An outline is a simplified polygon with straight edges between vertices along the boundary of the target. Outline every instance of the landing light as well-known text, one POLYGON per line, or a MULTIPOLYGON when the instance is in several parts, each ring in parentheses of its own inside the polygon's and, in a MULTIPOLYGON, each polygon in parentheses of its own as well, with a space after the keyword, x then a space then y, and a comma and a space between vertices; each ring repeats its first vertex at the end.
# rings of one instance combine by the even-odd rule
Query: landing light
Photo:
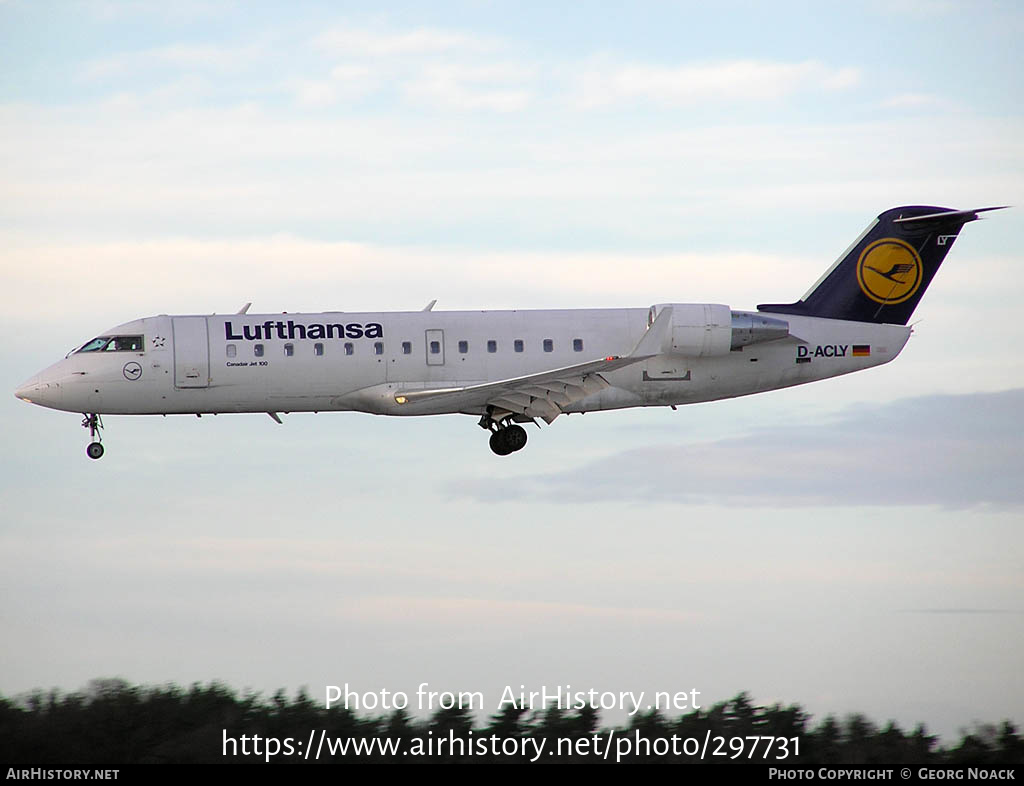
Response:
POLYGON ((404 396, 399 395, 401 396, 396 396, 395 399, 396 403, 400 405, 403 404, 407 403, 407 398, 404 396))

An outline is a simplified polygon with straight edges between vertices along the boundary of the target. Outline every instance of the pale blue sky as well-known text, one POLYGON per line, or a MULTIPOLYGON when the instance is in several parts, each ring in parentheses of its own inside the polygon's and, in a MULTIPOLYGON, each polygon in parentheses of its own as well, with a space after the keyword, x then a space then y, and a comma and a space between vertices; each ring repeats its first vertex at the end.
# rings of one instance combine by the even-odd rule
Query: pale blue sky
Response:
MULTIPOLYGON (((495 704, 507 683, 621 690, 699 690, 710 703, 747 689, 758 701, 799 702, 817 714, 858 711, 955 734, 958 724, 1020 716, 1019 652, 1024 644, 1021 390, 1022 214, 1018 207, 967 227, 915 315, 918 330, 897 362, 862 374, 756 397, 682 408, 567 417, 532 435, 527 450, 499 461, 471 418, 387 419, 351 414, 288 417, 108 418, 104 460, 90 463, 77 417, 0 398, 9 451, 3 462, 0 612, 9 643, 0 654, 0 692, 79 687, 98 675, 147 682, 215 680, 262 690, 352 682, 361 688, 482 690, 495 704)), ((90 336, 140 315, 234 311, 248 300, 256 311, 415 309, 438 297, 438 308, 644 307, 656 302, 722 302, 738 308, 796 299, 878 212, 898 204, 1024 205, 1023 12, 1017 3, 531 3, 363 4, 31 2, 0 1, 0 328, 15 339, 0 349, 7 391, 90 336)))

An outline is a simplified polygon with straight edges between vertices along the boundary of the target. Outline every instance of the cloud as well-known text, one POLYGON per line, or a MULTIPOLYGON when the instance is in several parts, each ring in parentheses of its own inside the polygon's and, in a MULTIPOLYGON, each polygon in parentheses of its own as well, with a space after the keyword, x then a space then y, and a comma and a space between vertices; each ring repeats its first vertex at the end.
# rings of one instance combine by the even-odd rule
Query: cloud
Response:
MULTIPOLYGON (((803 222, 829 211, 858 214, 850 238, 880 209, 902 203, 1012 203, 1020 180, 1024 133, 1020 121, 957 117, 924 135, 922 118, 911 113, 880 113, 872 122, 842 125, 745 122, 665 129, 656 124, 623 133, 617 124, 589 123, 585 114, 554 107, 541 124, 535 116, 544 96, 528 81, 530 70, 466 65, 408 75, 424 91, 417 100, 488 105, 472 118, 420 112, 405 119, 379 110, 392 96, 390 76, 362 63, 325 65, 320 79, 295 86, 303 105, 328 104, 371 90, 374 98, 331 112, 280 111, 252 104, 216 104, 168 111, 164 103, 144 100, 64 107, 0 105, 0 166, 6 175, 0 208, 10 226, 72 227, 117 237, 216 230, 235 234, 275 229, 358 234, 427 238, 432 231, 455 237, 454 226, 487 233, 489 243, 504 243, 517 233, 617 241, 621 247, 634 243, 693 248, 686 234, 705 230, 739 246, 761 232, 753 223, 800 217, 803 222), (528 100, 532 112, 505 113, 528 100), (921 140, 910 148, 898 141, 911 137, 921 140)), ((219 96, 217 79, 166 84, 180 94, 204 89, 219 96)), ((831 257, 849 240, 837 237, 824 251, 831 257)))
POLYGON ((952 110, 958 109, 956 103, 944 97, 932 94, 922 93, 902 93, 890 97, 881 103, 881 107, 889 109, 911 109, 952 110))
MULTIPOLYGON (((332 55, 342 54, 350 63, 334 67, 331 73, 333 89, 340 85, 379 88, 388 84, 398 89, 400 95, 417 104, 426 104, 461 110, 520 111, 531 101, 530 85, 537 75, 534 68, 513 63, 493 63, 486 58, 501 45, 495 40, 452 31, 422 28, 409 31, 388 33, 349 28, 339 28, 315 37, 315 47, 332 55), (368 83, 370 67, 382 78, 368 83)), ((316 96, 322 100, 327 95, 322 88, 316 96)))
POLYGON ((288 85, 300 104, 311 106, 328 106, 335 103, 338 99, 356 99, 380 89, 383 79, 371 67, 361 64, 336 65, 331 71, 328 79, 302 79, 292 80, 288 85))
POLYGON ((66 315, 95 313, 95 301, 134 317, 136 309, 228 308, 217 300, 225 292, 238 293, 239 281, 244 281, 245 298, 258 302, 257 308, 380 308, 419 307, 428 295, 442 297, 440 308, 512 307, 523 297, 534 307, 650 305, 668 289, 685 290, 696 303, 729 294, 736 308, 751 307, 757 299, 785 282, 790 294, 798 294, 818 267, 801 258, 751 254, 639 254, 564 252, 508 252, 317 241, 281 234, 236 240, 158 239, 142 242, 35 244, 11 233, 0 233, 6 251, 0 267, 10 301, 5 316, 30 318, 39 313, 39 302, 66 315), (490 282, 514 269, 517 277, 495 292, 490 282), (103 270, 104 276, 67 275, 68 259, 76 270, 103 270))
POLYGON ((491 63, 493 52, 509 48, 501 40, 449 30, 424 28, 402 31, 380 31, 341 26, 313 38, 315 49, 351 60, 372 60, 375 67, 386 69, 405 97, 417 103, 430 103, 450 108, 507 112, 524 110, 542 90, 564 102, 565 98, 579 107, 594 108, 627 101, 641 101, 670 106, 707 102, 762 101, 775 100, 801 90, 843 91, 860 83, 861 73, 857 68, 828 66, 816 61, 786 62, 740 60, 718 63, 663 66, 639 62, 591 61, 533 63, 491 63))
POLYGON ((461 482, 449 488, 452 494, 482 499, 543 500, 576 504, 631 501, 788 507, 799 506, 880 506, 935 505, 951 508, 983 506, 1016 507, 1023 505, 1024 435, 1014 427, 1024 404, 1024 388, 1001 392, 915 398, 852 406, 831 423, 794 423, 789 427, 756 429, 745 437, 690 444, 662 445, 625 451, 562 472, 521 477, 505 485, 507 494, 486 483, 461 482))
POLYGON ((406 84, 406 95, 415 101, 443 105, 460 109, 486 109, 501 112, 524 110, 531 101, 531 92, 527 87, 535 77, 533 69, 512 65, 497 64, 477 66, 441 65, 426 68, 421 75, 406 84))
POLYGON ((80 9, 105 22, 146 18, 154 18, 162 22, 178 24, 200 22, 207 22, 212 18, 225 17, 238 11, 238 3, 234 0, 212 3, 201 0, 178 0, 172 4, 159 0, 86 0, 76 4, 76 9, 80 9))
POLYGON ((477 52, 491 50, 498 44, 491 39, 454 31, 429 28, 422 28, 399 32, 380 32, 350 27, 338 27, 318 35, 313 39, 314 46, 325 51, 346 56, 364 55, 378 57, 387 56, 448 53, 455 51, 477 52))
POLYGON ((242 45, 215 45, 176 43, 139 51, 118 53, 86 62, 79 71, 79 78, 88 81, 132 75, 151 69, 169 68, 187 72, 196 71, 222 73, 237 73, 247 70, 268 57, 272 50, 262 43, 250 43, 242 45))
POLYGON ((840 90, 855 86, 860 80, 860 71, 854 68, 833 68, 814 61, 791 63, 741 60, 714 64, 667 66, 632 64, 592 69, 581 77, 577 103, 582 108, 596 108, 626 101, 642 101, 665 105, 686 105, 701 102, 766 101, 779 99, 800 90, 840 90))

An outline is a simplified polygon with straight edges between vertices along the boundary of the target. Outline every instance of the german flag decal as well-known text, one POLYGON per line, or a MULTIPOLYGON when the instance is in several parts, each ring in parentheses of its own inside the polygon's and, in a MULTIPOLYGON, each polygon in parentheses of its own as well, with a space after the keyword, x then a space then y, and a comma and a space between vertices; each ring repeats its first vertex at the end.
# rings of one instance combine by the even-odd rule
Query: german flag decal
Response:
POLYGON ((852 345, 852 357, 869 357, 871 354, 871 350, 870 345, 852 345))

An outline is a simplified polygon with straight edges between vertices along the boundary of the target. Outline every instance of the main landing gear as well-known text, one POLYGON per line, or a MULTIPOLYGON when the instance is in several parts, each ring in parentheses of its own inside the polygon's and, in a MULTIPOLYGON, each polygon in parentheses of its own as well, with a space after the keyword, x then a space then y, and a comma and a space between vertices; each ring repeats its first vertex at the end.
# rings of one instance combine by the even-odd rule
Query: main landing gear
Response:
POLYGON ((90 430, 90 436, 93 440, 87 447, 87 455, 92 459, 98 459, 102 457, 104 453, 104 448, 102 444, 102 436, 100 432, 103 426, 102 421, 98 414, 85 414, 81 425, 90 430))
POLYGON ((521 450, 527 443, 527 434, 523 427, 512 422, 511 416, 498 420, 492 419, 490 411, 481 418, 479 425, 492 432, 488 443, 491 449, 495 454, 502 456, 521 450))
POLYGON ((527 437, 526 430, 517 424, 500 428, 492 433, 488 444, 495 454, 504 456, 522 449, 526 445, 527 437))

